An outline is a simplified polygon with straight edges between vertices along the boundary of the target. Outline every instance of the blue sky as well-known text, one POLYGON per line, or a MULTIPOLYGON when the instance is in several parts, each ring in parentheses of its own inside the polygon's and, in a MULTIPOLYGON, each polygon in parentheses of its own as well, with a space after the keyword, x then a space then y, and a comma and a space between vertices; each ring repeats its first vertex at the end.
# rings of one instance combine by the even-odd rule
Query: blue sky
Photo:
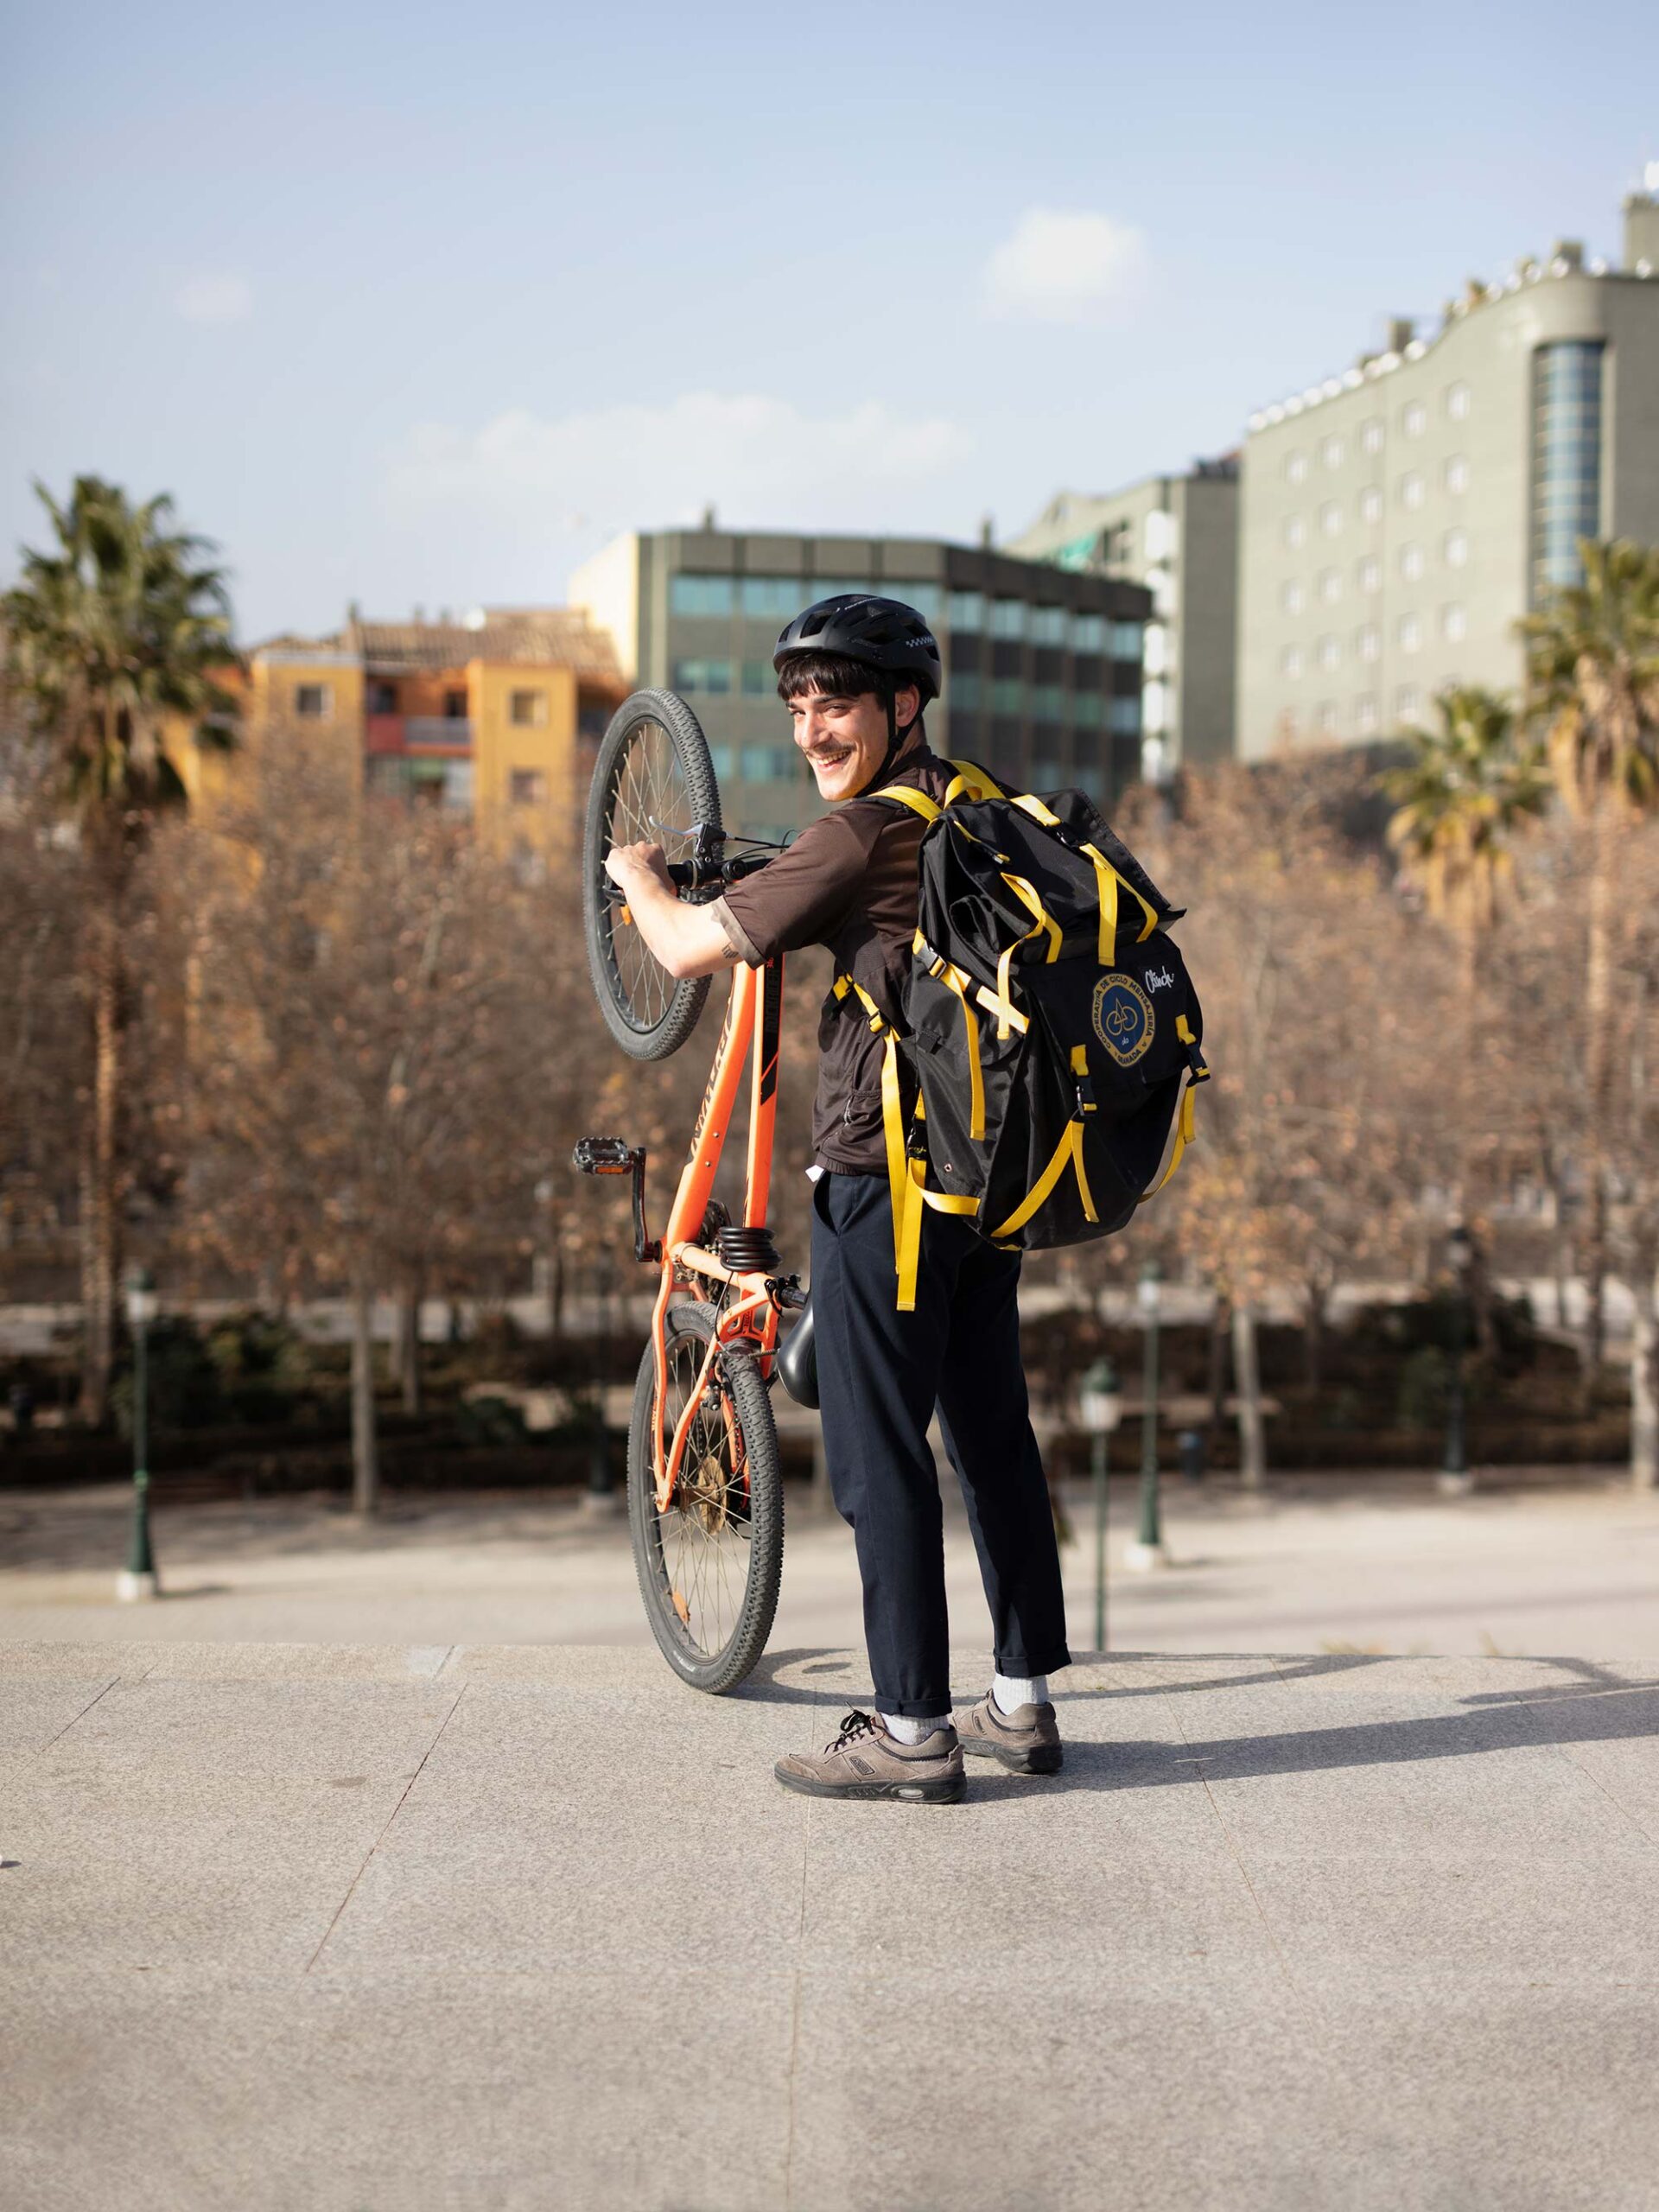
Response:
POLYGON ((1652 9, 1613 0, 1582 20, 1595 44, 1564 57, 1560 11, 1537 5, 1238 6, 869 9, 460 7, 73 5, 0 26, 7 98, 0 139, 0 575, 38 529, 28 480, 103 472, 141 495, 166 487, 232 568, 242 634, 334 626, 352 597, 374 613, 561 599, 571 566, 620 529, 690 519, 709 500, 730 524, 973 535, 983 513, 1016 530, 1060 486, 1103 489, 1236 443, 1249 410, 1348 363, 1391 312, 1431 314, 1469 273, 1493 276, 1561 235, 1614 250, 1619 198, 1659 153, 1659 36, 1652 9))

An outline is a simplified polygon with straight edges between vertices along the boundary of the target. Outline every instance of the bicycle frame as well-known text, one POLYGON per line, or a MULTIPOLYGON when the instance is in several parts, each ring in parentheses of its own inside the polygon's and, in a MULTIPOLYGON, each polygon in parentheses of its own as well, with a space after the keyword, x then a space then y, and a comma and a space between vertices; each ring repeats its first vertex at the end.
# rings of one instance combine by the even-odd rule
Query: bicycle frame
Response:
POLYGON ((688 1435, 720 1350, 741 1338, 759 1346, 749 1353, 766 1376, 777 1344, 779 1300, 773 1291, 779 1277, 762 1271, 734 1271, 697 1243, 747 1061, 750 1065, 749 1113, 742 1224, 763 1227, 769 1200, 782 1012, 783 962, 779 956, 760 968, 736 967, 711 1072, 660 1246, 661 1276, 652 1315, 651 1338, 656 1381, 652 1446, 658 1512, 666 1512, 676 1491, 688 1435), (735 1294, 721 1313, 696 1381, 671 1439, 664 1433, 663 1409, 666 1395, 666 1316, 677 1289, 717 1294, 722 1286, 735 1294))

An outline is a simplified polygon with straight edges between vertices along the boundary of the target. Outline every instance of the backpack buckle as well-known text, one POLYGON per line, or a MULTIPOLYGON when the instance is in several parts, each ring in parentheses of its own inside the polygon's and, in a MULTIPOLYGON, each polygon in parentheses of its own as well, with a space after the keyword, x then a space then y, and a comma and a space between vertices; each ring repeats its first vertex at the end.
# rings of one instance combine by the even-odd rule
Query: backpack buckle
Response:
POLYGON ((1085 1076, 1075 1083, 1076 1106, 1073 1119, 1080 1120, 1096 1110, 1096 1105, 1091 1077, 1085 1076))

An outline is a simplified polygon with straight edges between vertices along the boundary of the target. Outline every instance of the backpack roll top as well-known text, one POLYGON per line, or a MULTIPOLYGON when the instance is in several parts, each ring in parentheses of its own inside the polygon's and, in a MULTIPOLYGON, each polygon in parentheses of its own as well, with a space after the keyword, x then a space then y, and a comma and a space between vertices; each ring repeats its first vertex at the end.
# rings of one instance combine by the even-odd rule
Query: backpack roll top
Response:
MULTIPOLYGON (((985 1239, 1003 1249, 1039 1249, 1081 1242, 1119 1230, 1173 1174, 1194 1133, 1192 1088, 1205 1078, 1201 1008, 1183 957, 1167 931, 1180 917, 1082 792, 1009 798, 974 763, 958 762, 943 806, 901 786, 878 794, 923 814, 918 916, 900 1028, 887 1028, 884 1105, 900 1310, 912 1305, 921 1213, 929 1207, 963 1214, 985 1239)), ((836 994, 865 997, 849 978, 837 979, 836 994)))

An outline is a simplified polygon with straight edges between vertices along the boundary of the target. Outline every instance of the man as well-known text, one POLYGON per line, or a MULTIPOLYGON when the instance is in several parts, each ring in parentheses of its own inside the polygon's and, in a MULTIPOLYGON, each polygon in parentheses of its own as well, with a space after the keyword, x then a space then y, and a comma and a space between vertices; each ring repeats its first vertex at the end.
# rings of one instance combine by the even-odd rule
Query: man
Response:
MULTIPOLYGON (((855 994, 830 995, 820 1020, 810 1279, 823 1430, 832 1495, 855 1535, 876 1713, 851 1714, 823 1751, 784 1758, 774 1770, 785 1786, 817 1796, 954 1802, 964 1792, 963 1751, 1032 1774, 1057 1771, 1063 1755, 1045 1677, 1069 1663, 1057 1543, 1021 1368, 1016 1301, 1020 1255, 994 1250, 959 1217, 929 1211, 924 1221, 914 1311, 899 1312, 880 1084, 882 1046, 855 994), (951 1723, 941 1503, 927 1430, 937 1403, 945 1446, 963 1490, 994 1624, 992 1688, 957 1729, 951 1723)), ((607 862, 651 949, 676 977, 707 975, 740 958, 755 966, 780 951, 820 943, 890 1021, 896 1021, 918 912, 918 854, 925 824, 910 809, 873 795, 901 784, 942 801, 952 772, 927 746, 921 715, 940 688, 938 646, 916 610, 888 599, 845 594, 812 605, 783 631, 773 659, 798 744, 833 811, 805 830, 779 858, 704 907, 679 901, 657 845, 616 848, 607 862)))

